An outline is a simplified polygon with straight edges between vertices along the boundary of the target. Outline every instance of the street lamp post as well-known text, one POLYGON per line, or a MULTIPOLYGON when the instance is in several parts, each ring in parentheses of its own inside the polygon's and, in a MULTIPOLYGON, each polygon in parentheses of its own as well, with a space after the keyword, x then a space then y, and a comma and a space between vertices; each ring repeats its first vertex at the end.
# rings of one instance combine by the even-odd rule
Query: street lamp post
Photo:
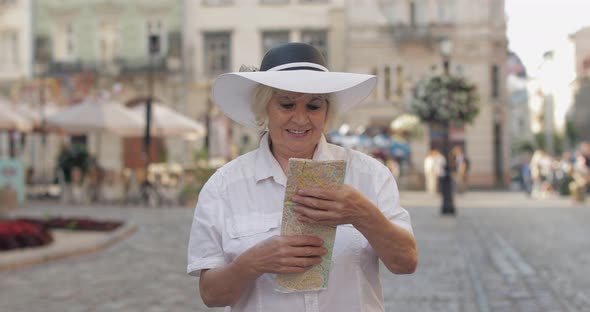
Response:
POLYGON ((145 178, 144 182, 148 184, 148 172, 150 161, 151 130, 151 122, 153 89, 154 71, 154 56, 159 53, 160 47, 159 36, 155 35, 149 35, 149 52, 148 95, 146 102, 146 114, 145 116, 146 120, 144 138, 144 150, 145 172, 145 178))
MULTIPOLYGON (((451 158, 449 157, 450 151, 449 133, 450 123, 449 119, 443 122, 443 154, 446 160, 444 168, 444 175, 440 179, 441 192, 443 201, 442 202, 441 213, 444 215, 454 215, 456 214, 453 197, 452 182, 452 178, 450 170, 450 162, 451 158)), ((443 39, 440 43, 440 52, 443 58, 444 75, 450 75, 449 69, 450 65, 450 56, 452 48, 452 42, 448 39, 443 39)))

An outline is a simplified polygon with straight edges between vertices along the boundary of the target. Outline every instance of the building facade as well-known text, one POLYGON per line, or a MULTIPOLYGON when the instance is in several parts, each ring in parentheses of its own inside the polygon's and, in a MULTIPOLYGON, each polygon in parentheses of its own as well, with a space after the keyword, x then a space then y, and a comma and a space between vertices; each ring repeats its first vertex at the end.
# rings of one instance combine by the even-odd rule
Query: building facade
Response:
MULTIPOLYGON (((132 0, 87 0, 71 1, 37 0, 34 10, 34 73, 36 80, 31 84, 23 87, 23 97, 40 105, 50 102, 63 106, 77 104, 88 96, 108 96, 128 106, 143 102, 150 96, 156 101, 185 113, 184 92, 185 88, 182 67, 182 1, 174 0, 152 1, 132 0)), ((102 147, 98 156, 102 166, 108 169, 119 170, 124 167, 142 167, 141 138, 127 139, 108 134, 92 134, 80 140, 86 143, 92 153, 97 152, 95 142, 100 139, 102 147)), ((183 140, 169 139, 163 140, 153 139, 151 155, 153 162, 166 160, 181 161, 192 157, 185 157, 183 140)))
POLYGON ((527 144, 530 146, 534 141, 531 126, 531 112, 529 108, 529 97, 528 86, 529 88, 527 73, 523 63, 515 53, 510 52, 507 61, 507 80, 506 80, 508 96, 508 109, 507 120, 509 136, 511 137, 511 152, 512 166, 519 160, 514 158, 520 153, 518 147, 527 144))
POLYGON ((188 92, 191 114, 196 115, 204 114, 209 116, 210 143, 208 147, 211 155, 224 159, 232 158, 238 153, 255 147, 258 142, 257 132, 232 124, 216 111, 209 98, 209 92, 212 80, 222 72, 237 71, 242 65, 257 66, 267 50, 278 44, 293 41, 300 41, 312 44, 321 50, 333 70, 343 69, 344 41, 343 0, 320 1, 272 0, 205 0, 203 1, 185 1, 185 13, 184 52, 187 62, 185 67, 190 80, 188 92), (240 151, 224 148, 229 145, 240 147, 240 151))
MULTIPOLYGON (((465 76, 477 85, 481 98, 481 112, 474 124, 452 131, 452 138, 456 144, 464 145, 472 163, 471 181, 478 186, 491 186, 504 182, 509 143, 507 127, 503 127, 506 117, 505 67, 507 62, 507 44, 504 14, 504 0, 473 1, 461 0, 431 1, 426 0, 384 1, 355 0, 351 1, 318 1, 272 0, 212 1, 186 1, 184 47, 191 83, 190 93, 191 110, 214 111, 207 95, 213 78, 223 72, 238 70, 242 64, 256 66, 268 48, 279 43, 290 41, 301 41, 315 44, 325 53, 331 70, 375 74, 379 77, 377 88, 365 105, 339 120, 353 129, 372 127, 388 127, 394 118, 407 111, 413 84, 435 72, 441 72, 443 61, 439 47, 443 40, 452 42, 453 49, 449 57, 451 73, 465 76)), ((430 136, 426 135, 423 139, 412 143, 413 163, 420 165, 430 145, 430 136)), ((239 144, 245 141, 256 144, 255 136, 248 140, 247 130, 234 126, 232 142, 239 144)))
MULTIPOLYGON (((505 126, 506 116, 505 68, 507 61, 507 43, 503 0, 472 1, 455 0, 439 1, 369 1, 357 0, 347 9, 348 29, 347 44, 347 70, 374 73, 379 77, 377 90, 367 103, 344 122, 361 125, 387 125, 389 121, 407 110, 413 87, 416 82, 442 70, 446 59, 450 74, 463 76, 477 85, 480 97, 480 113, 474 123, 458 129, 451 129, 451 140, 454 144, 463 145, 471 162, 470 184, 481 186, 491 186, 501 184, 506 180, 508 149, 508 132, 505 126), (450 51, 441 51, 443 41, 447 45, 452 44, 450 51)), ((437 132, 430 130, 423 140, 414 141, 412 145, 412 162, 419 169, 428 149, 436 139, 437 132)))
POLYGON ((31 37, 32 29, 32 0, 7 0, 5 1, 0 1, 0 81, 4 87, 10 87, 10 82, 31 78, 32 73, 32 41, 31 37))
MULTIPOLYGON (((14 85, 31 77, 32 71, 32 41, 31 36, 32 22, 32 0, 5 0, 0 2, 0 92, 2 95, 0 102, 11 105, 18 100, 14 93, 14 85)), ((19 133, 8 133, 4 132, 0 134, 0 158, 5 157, 9 157, 11 153, 21 150, 21 137, 19 133)))
POLYGON ((574 103, 569 113, 569 118, 575 133, 575 137, 579 140, 583 140, 590 141, 590 126, 588 122, 590 119, 590 27, 586 27, 569 36, 574 45, 575 53, 575 60, 576 76, 574 86, 574 103))

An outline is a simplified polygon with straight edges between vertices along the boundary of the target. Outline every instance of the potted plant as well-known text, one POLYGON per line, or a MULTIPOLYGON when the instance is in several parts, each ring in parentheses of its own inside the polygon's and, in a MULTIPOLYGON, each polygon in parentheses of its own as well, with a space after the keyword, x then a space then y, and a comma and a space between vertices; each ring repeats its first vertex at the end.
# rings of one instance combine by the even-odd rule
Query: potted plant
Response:
POLYGON ((83 145, 71 145, 71 146, 62 148, 58 157, 57 167, 63 172, 65 181, 66 183, 70 183, 72 180, 72 172, 74 168, 80 168, 84 176, 88 171, 92 162, 92 159, 85 146, 83 145))

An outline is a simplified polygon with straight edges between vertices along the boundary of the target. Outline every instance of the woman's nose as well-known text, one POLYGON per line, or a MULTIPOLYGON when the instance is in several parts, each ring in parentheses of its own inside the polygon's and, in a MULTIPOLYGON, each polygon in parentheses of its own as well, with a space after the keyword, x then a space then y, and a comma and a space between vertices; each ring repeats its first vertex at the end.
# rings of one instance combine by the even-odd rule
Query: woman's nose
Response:
POLYGON ((293 115, 292 120, 298 124, 305 124, 307 123, 309 119, 307 113, 305 109, 297 109, 294 113, 294 117, 293 115))

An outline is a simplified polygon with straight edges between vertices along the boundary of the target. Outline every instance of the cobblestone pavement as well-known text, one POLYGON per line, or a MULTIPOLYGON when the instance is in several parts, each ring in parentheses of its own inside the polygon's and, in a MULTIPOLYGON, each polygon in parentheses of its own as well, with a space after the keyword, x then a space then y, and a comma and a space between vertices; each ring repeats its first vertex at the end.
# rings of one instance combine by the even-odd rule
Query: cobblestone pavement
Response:
MULTIPOLYGON (((408 276, 394 276, 381 269, 387 311, 421 312, 438 311, 485 312, 590 311, 590 205, 573 205, 569 201, 553 198, 546 200, 532 200, 518 194, 493 192, 470 193, 456 198, 458 213, 456 217, 441 217, 438 210, 440 199, 422 193, 402 192, 402 203, 410 210, 420 253, 420 263, 416 273, 408 276)), ((32 203, 30 207, 16 211, 21 215, 62 214, 126 219, 140 226, 134 235, 99 253, 61 260, 23 269, 0 273, 0 311, 23 312, 84 311, 220 311, 204 307, 197 293, 197 280, 185 274, 185 252, 193 209, 181 208, 147 209, 123 207, 75 207, 61 208, 50 204, 32 203)))
POLYGON ((457 217, 441 217, 439 213, 440 199, 422 194, 405 192, 402 196, 402 202, 410 210, 420 254, 420 262, 416 273, 408 276, 391 276, 382 271, 387 311, 462 311, 495 312, 506 311, 525 312, 590 311, 590 204, 574 204, 567 200, 556 198, 533 200, 516 193, 503 193, 485 192, 456 196, 457 217))

